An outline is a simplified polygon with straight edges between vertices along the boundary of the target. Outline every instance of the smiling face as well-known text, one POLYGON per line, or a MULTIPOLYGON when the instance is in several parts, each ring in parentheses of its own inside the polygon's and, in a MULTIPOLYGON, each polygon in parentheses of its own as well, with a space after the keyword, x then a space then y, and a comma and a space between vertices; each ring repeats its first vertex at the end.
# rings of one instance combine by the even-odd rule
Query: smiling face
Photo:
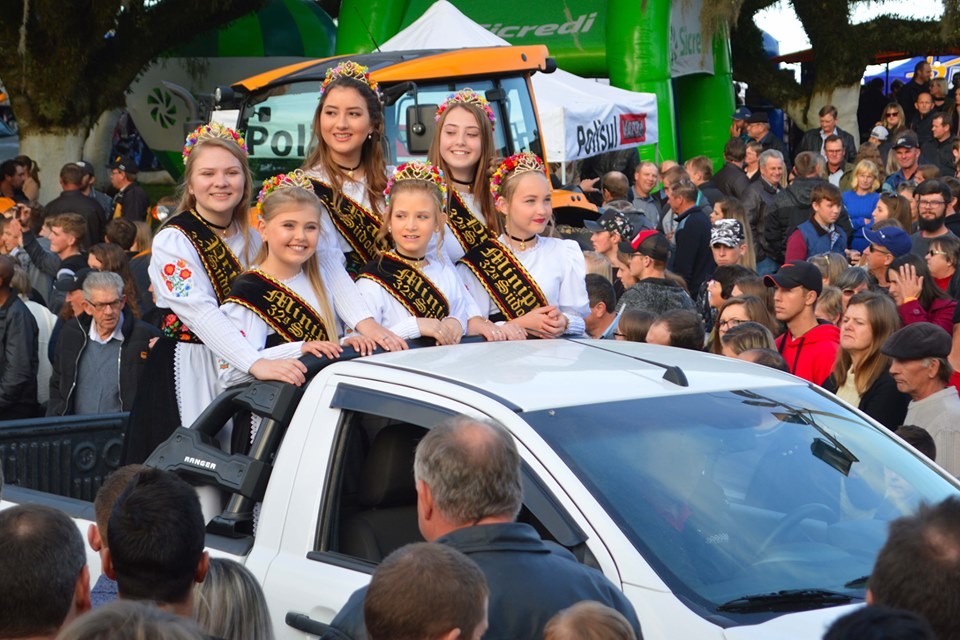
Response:
POLYGON ((198 212, 208 218, 221 214, 231 214, 244 197, 245 180, 243 168, 239 159, 227 149, 211 144, 204 144, 195 148, 191 155, 192 169, 187 180, 187 190, 195 199, 198 212))
POLYGON ((642 194, 649 194, 655 187, 659 179, 659 172, 656 166, 651 163, 644 163, 635 171, 635 182, 638 189, 642 194))
POLYGON ((293 204, 271 213, 269 220, 260 220, 258 228, 264 243, 269 247, 270 256, 285 265, 298 267, 304 263, 315 253, 320 233, 320 212, 316 207, 293 204))
POLYGON ((398 252, 412 258, 421 258, 426 255, 427 247, 433 234, 439 230, 441 224, 439 206, 436 196, 424 189, 411 189, 395 193, 391 198, 387 221, 388 228, 398 252))
POLYGON ((328 149, 333 162, 344 167, 353 168, 361 162, 363 143, 374 129, 366 101, 357 88, 346 86, 336 86, 325 91, 319 121, 321 138, 328 149))
POLYGON ((780 184, 784 173, 784 162, 778 159, 768 157, 760 167, 761 176, 768 184, 773 185, 780 184))
POLYGON ((478 164, 482 154, 482 130, 474 114, 465 107, 451 107, 444 117, 440 133, 440 153, 442 158, 447 165, 453 178, 461 182, 472 182, 475 176, 478 164))
POLYGON ((546 176, 539 172, 528 171, 510 178, 515 184, 509 201, 502 197, 497 200, 498 210, 504 215, 507 233, 518 238, 526 238, 544 231, 552 215, 551 192, 546 176))

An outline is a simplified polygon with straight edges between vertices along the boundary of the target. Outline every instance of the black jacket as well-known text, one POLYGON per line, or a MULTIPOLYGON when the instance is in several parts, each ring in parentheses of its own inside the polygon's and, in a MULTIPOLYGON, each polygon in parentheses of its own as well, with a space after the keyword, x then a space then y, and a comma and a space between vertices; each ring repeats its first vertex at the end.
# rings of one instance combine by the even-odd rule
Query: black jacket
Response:
MULTIPOLYGON (((805 132, 798 147, 794 159, 800 152, 809 151, 814 152, 820 155, 823 144, 823 139, 821 135, 821 129, 817 128, 805 132)), ((845 162, 852 163, 856 159, 857 147, 853 137, 850 133, 843 131, 840 127, 836 127, 834 132, 841 140, 844 150, 844 158, 845 162)))
MULTIPOLYGON (((902 425, 905 418, 910 400, 910 396, 899 391, 894 380, 888 371, 884 371, 868 388, 861 397, 858 408, 865 413, 888 428, 893 430, 902 425)), ((835 393, 837 389, 837 381, 832 373, 830 377, 823 385, 825 390, 835 393)))
MULTIPOLYGON (((47 410, 48 416, 73 414, 74 406, 74 394, 81 357, 89 341, 89 334, 92 318, 86 313, 64 324, 58 339, 50 382, 50 397, 47 410)), ((158 329, 134 318, 128 311, 123 316, 122 332, 124 337, 121 347, 119 362, 115 371, 104 372, 103 376, 116 376, 122 409, 129 412, 136 394, 138 384, 149 349, 150 338, 161 336, 158 329)))
MULTIPOLYGON (((434 544, 447 544, 468 556, 480 566, 489 586, 488 627, 484 640, 541 640, 546 623, 554 614, 580 601, 593 600, 614 608, 624 615, 634 629, 638 640, 642 640, 640 625, 633 607, 621 591, 602 574, 579 563, 569 551, 557 545, 542 541, 530 525, 518 523, 471 526, 454 531, 438 539, 434 544)), ((363 604, 367 586, 355 591, 330 625, 354 640, 365 640, 367 636, 363 623, 363 604)))
POLYGON ((646 310, 659 315, 673 309, 684 309, 695 310, 695 303, 685 290, 675 282, 664 278, 644 278, 623 292, 617 303, 617 312, 632 309, 646 310))
POLYGON ((781 189, 778 185, 770 185, 762 177, 751 183, 743 202, 753 237, 757 263, 768 257, 773 256, 764 234, 767 226, 766 220, 774 199, 781 189))
POLYGON ((0 416, 4 419, 11 419, 33 417, 38 409, 37 401, 38 345, 38 326, 31 312, 15 292, 11 292, 7 301, 0 308, 0 416))
POLYGON ((85 245, 88 249, 94 244, 104 242, 106 219, 106 213, 97 201, 85 195, 79 190, 65 191, 45 206, 45 216, 66 213, 76 213, 85 218, 88 232, 85 245))
POLYGON ((697 291, 704 280, 715 268, 710 242, 711 232, 711 225, 708 215, 701 207, 694 206, 676 216, 677 226, 675 237, 676 248, 673 258, 673 271, 684 278, 689 291, 697 291))
POLYGON ((146 221, 149 205, 149 198, 146 192, 137 182, 133 182, 116 194, 113 200, 114 211, 108 213, 110 218, 118 217, 116 208, 120 207, 119 216, 127 219, 133 222, 140 221, 146 221))
POLYGON ((725 162, 723 166, 713 176, 712 181, 718 190, 727 197, 732 197, 743 200, 750 186, 750 181, 741 167, 730 162, 725 162))

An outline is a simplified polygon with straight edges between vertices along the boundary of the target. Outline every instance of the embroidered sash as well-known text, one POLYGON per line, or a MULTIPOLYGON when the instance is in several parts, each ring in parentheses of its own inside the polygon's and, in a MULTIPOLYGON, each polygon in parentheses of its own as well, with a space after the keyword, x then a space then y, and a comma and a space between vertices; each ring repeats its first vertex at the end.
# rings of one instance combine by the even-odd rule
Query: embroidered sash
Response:
POLYGON ((449 315, 449 304, 445 296, 435 284, 420 271, 391 252, 386 252, 379 258, 371 261, 360 271, 359 278, 367 278, 377 283, 387 291, 412 315, 416 317, 442 319, 449 315))
POLYGON ((355 201, 341 194, 338 207, 335 203, 334 191, 332 187, 314 178, 310 178, 317 196, 330 213, 331 220, 339 232, 347 241, 353 250, 364 263, 370 261, 376 254, 376 236, 382 222, 378 216, 355 201))
POLYGON ((469 250, 459 262, 465 264, 477 278, 506 320, 514 319, 549 303, 535 280, 513 253, 498 240, 491 237, 469 250))
MULTIPOLYGON (((205 224, 199 218, 193 211, 181 213, 170 219, 165 225, 178 229, 184 234, 193 246, 200 258, 202 266, 214 290, 218 303, 222 303, 229 293, 231 284, 242 270, 242 265, 227 244, 205 224)), ((161 315, 161 332, 166 337, 182 342, 202 344, 201 340, 170 310, 161 315)))
POLYGON ((451 189, 451 194, 448 213, 448 222, 454 236, 465 252, 466 252, 493 236, 487 226, 473 215, 463 201, 456 189, 451 189))
POLYGON ((247 271, 238 276, 234 282, 230 294, 225 301, 238 304, 252 311, 269 326, 284 343, 300 341, 329 341, 329 333, 320 314, 298 294, 283 283, 259 271, 247 271))

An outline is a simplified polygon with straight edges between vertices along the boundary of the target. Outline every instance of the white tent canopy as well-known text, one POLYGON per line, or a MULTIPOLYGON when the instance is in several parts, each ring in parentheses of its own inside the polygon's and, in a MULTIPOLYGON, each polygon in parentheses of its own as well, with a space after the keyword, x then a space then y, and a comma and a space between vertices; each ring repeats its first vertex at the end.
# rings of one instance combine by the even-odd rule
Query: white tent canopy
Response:
MULTIPOLYGON (((552 162, 576 160, 611 151, 657 142, 657 111, 655 94, 628 91, 589 80, 558 69, 552 74, 535 73, 532 79, 546 157, 552 162)), ((507 42, 471 20, 446 0, 438 0, 421 17, 381 46, 381 50, 392 51, 430 48, 437 49, 461 49, 465 43, 471 46, 510 46, 507 42)))

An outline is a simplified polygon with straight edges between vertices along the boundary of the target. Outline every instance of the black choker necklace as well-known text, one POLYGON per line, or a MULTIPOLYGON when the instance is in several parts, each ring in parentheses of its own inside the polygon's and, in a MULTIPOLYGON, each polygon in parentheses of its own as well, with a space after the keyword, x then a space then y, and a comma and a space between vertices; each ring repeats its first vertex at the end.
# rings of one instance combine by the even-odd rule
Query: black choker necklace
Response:
POLYGON ((198 211, 194 210, 194 212, 206 225, 210 227, 221 231, 223 236, 225 236, 227 231, 233 223, 233 219, 232 216, 230 222, 226 225, 219 225, 212 222, 208 220, 201 214, 198 211))
POLYGON ((425 257, 418 258, 405 255, 398 250, 395 250, 396 255, 405 260, 412 263, 415 267, 420 268, 422 265, 422 263, 425 259, 425 257))
POLYGON ((458 184, 466 186, 473 186, 474 182, 473 180, 469 181, 461 181, 451 177, 450 180, 456 184, 458 184))
POLYGON ((361 167, 362 163, 362 158, 355 167, 348 167, 335 163, 340 169, 346 173, 348 177, 352 179, 355 171, 361 167))
POLYGON ((533 241, 537 237, 537 233, 527 238, 519 238, 509 235, 510 239, 516 242, 520 242, 520 250, 523 251, 526 249, 526 243, 533 241))

